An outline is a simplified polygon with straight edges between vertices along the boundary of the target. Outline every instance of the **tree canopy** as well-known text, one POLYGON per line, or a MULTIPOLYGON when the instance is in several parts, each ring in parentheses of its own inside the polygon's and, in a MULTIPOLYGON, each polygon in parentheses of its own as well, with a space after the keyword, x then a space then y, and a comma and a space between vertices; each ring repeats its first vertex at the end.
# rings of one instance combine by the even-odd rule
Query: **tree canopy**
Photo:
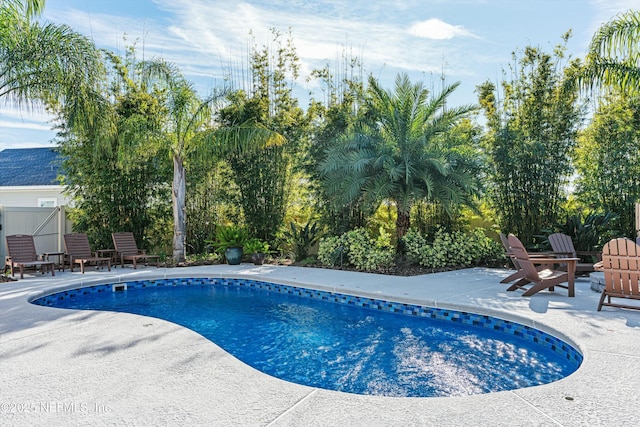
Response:
POLYGON ((446 207, 458 204, 471 204, 476 185, 470 166, 474 162, 447 147, 446 141, 438 138, 474 110, 474 106, 446 107, 446 100, 460 83, 447 86, 439 93, 432 97, 422 83, 412 83, 406 74, 398 74, 393 92, 383 89, 375 78, 370 77, 365 99, 365 117, 337 140, 333 147, 328 150, 326 158, 320 165, 327 191, 338 204, 349 204, 361 198, 365 203, 378 204, 385 200, 392 201, 397 211, 396 232, 399 241, 410 227, 410 209, 418 199, 436 202, 446 207))
POLYGON ((502 97, 494 84, 488 81, 478 88, 480 103, 487 119, 488 132, 484 135, 483 142, 488 161, 487 168, 489 196, 498 215, 500 228, 503 232, 516 234, 525 244, 530 245, 542 230, 552 228, 562 215, 568 181, 572 168, 570 153, 576 144, 577 133, 582 117, 582 109, 577 100, 577 91, 565 83, 576 72, 577 64, 572 62, 565 69, 561 65, 564 49, 562 44, 551 55, 537 48, 526 47, 520 57, 514 53, 514 78, 502 81, 502 97))

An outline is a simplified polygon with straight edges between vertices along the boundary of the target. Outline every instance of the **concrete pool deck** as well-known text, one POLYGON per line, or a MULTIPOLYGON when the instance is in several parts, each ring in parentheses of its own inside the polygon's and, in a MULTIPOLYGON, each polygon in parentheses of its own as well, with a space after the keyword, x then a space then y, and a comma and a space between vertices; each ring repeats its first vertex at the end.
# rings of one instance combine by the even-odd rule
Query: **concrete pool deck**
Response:
POLYGON ((568 298, 566 290, 544 291, 526 299, 521 292, 506 292, 507 285, 498 283, 508 271, 479 268, 411 277, 400 277, 321 269, 244 264, 165 269, 161 268, 113 268, 111 272, 90 270, 85 273, 56 272, 56 276, 30 275, 16 282, 0 283, 0 425, 161 425, 272 426, 473 425, 559 425, 564 426, 639 425, 640 361, 640 312, 607 307, 596 311, 599 294, 591 290, 589 278, 576 279, 576 297, 568 298), (582 366, 571 376, 550 384, 516 390, 463 397, 425 398, 398 398, 354 395, 308 387, 275 379, 242 363, 199 334, 163 320, 124 313, 67 310, 32 305, 29 300, 54 290, 145 278, 196 277, 242 277, 433 306, 456 308, 511 319, 550 332, 576 346, 585 357, 582 366))

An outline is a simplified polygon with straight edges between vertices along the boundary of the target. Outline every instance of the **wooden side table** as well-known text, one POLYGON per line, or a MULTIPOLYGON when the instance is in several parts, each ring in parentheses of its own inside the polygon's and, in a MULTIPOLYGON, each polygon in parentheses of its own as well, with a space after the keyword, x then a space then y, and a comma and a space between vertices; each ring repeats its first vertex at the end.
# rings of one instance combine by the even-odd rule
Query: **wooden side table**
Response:
POLYGON ((111 265, 115 267, 117 264, 116 253, 115 249, 103 249, 95 251, 99 258, 100 257, 109 257, 111 260, 111 265))
POLYGON ((52 256, 56 256, 57 258, 58 270, 64 272, 65 270, 65 260, 66 256, 65 252, 46 252, 43 254, 46 261, 50 261, 50 257, 52 256))

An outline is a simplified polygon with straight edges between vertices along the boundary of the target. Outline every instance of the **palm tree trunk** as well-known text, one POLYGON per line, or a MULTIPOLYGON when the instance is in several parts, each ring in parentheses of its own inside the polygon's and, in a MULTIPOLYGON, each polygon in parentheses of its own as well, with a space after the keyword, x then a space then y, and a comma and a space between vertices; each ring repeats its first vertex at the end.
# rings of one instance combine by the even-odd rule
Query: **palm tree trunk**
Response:
POLYGON ((396 252, 399 254, 403 252, 403 246, 401 243, 402 239, 408 230, 410 226, 410 211, 404 212, 399 209, 397 211, 396 229, 397 243, 396 248, 396 252))
POLYGON ((185 245, 186 223, 185 205, 186 193, 186 178, 183 160, 179 155, 174 154, 173 158, 174 170, 174 174, 172 188, 172 197, 174 224, 173 251, 173 257, 175 262, 181 262, 185 260, 185 245))

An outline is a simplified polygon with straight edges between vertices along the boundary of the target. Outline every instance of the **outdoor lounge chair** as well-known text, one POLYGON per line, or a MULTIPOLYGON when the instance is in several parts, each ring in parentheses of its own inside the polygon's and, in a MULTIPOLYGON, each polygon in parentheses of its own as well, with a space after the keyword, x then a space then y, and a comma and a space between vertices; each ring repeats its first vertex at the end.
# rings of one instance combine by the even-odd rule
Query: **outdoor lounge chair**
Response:
POLYGON ((55 276, 55 270, 53 261, 44 260, 42 256, 38 255, 36 252, 33 236, 29 235, 18 234, 16 235, 10 235, 6 236, 7 254, 5 261, 5 270, 9 266, 12 277, 14 276, 14 268, 18 267, 20 274, 20 279, 23 279, 23 271, 25 267, 30 267, 41 268, 44 275, 44 268, 47 267, 50 269, 52 276, 55 276))
MULTIPOLYGON (((573 244, 571 237, 562 233, 552 233, 548 238, 555 256, 558 257, 576 258, 585 257, 595 258, 596 262, 578 262, 576 265, 576 274, 585 273, 589 273, 596 270, 595 264, 596 264, 600 261, 602 256, 600 252, 592 252, 576 251, 573 244)), ((565 266, 560 267, 565 269, 565 266)))
POLYGON ((556 258, 552 257, 530 257, 520 240, 515 236, 511 234, 508 237, 509 246, 518 263, 523 270, 526 281, 520 280, 508 288, 507 291, 513 291, 517 289, 526 289, 522 296, 530 296, 542 290, 547 289, 553 291, 555 286, 557 286, 568 289, 568 297, 575 297, 575 265, 578 259, 576 258, 562 258, 562 262, 568 265, 567 271, 557 271, 552 267, 560 261, 556 258), (544 267, 540 269, 536 268, 536 265, 544 267), (566 282, 568 285, 561 285, 566 282))
POLYGON ((73 268, 76 263, 80 265, 81 273, 84 274, 85 264, 95 263, 97 268, 102 264, 106 264, 109 272, 110 271, 111 259, 108 257, 101 257, 91 251, 87 235, 84 233, 72 233, 64 235, 65 252, 69 258, 71 272, 73 272, 73 268))
POLYGON ((124 261, 132 261, 133 267, 135 270, 139 260, 143 260, 146 266, 148 260, 156 260, 156 267, 159 260, 159 255, 147 255, 145 251, 138 249, 133 233, 129 232, 118 232, 112 233, 112 237, 116 254, 116 259, 119 259, 121 267, 124 267, 124 261))
POLYGON ((640 305, 631 305, 620 303, 613 303, 610 298, 620 298, 628 300, 640 300, 640 289, 639 285, 640 271, 640 246, 631 240, 623 238, 618 238, 610 241, 603 247, 602 260, 605 282, 605 286, 600 299, 597 310, 600 311, 603 306, 609 306, 623 308, 640 310, 640 305))

